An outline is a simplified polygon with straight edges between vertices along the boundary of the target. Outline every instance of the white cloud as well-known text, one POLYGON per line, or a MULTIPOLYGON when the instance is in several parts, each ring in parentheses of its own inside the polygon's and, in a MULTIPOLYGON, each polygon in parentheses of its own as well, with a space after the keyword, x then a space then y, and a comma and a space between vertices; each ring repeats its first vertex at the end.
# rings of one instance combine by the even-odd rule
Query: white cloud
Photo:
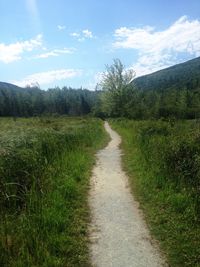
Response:
POLYGON ((61 80, 64 80, 72 78, 78 76, 80 76, 82 72, 81 70, 73 69, 58 69, 60 70, 55 70, 44 72, 43 72, 32 74, 26 77, 22 80, 18 81, 12 81, 12 83, 22 87, 29 86, 27 85, 31 86, 33 84, 37 84, 37 83, 41 85, 48 84, 61 80))
POLYGON ((70 34, 71 36, 76 37, 80 37, 80 34, 75 32, 74 32, 70 34))
POLYGON ((139 58, 135 66, 138 75, 149 73, 168 66, 175 64, 178 56, 182 53, 192 56, 200 56, 200 20, 189 20, 187 16, 183 16, 165 30, 161 31, 157 31, 153 28, 148 26, 143 28, 132 28, 122 27, 116 30, 114 35, 116 39, 113 45, 115 49, 116 48, 133 49, 137 50, 139 54, 139 58))
POLYGON ((65 48, 63 49, 57 49, 51 50, 51 51, 36 55, 36 56, 33 57, 36 58, 47 58, 52 56, 55 57, 59 56, 63 54, 71 54, 76 50, 72 48, 65 48))
POLYGON ((92 32, 87 29, 83 30, 82 32, 85 38, 93 38, 93 36, 92 32))
POLYGON ((58 25, 57 27, 59 31, 62 31, 66 29, 66 26, 64 25, 58 25))
POLYGON ((72 37, 77 38, 78 41, 81 42, 86 40, 84 39, 90 39, 94 38, 92 32, 87 29, 85 29, 80 32, 74 32, 70 34, 72 37))
POLYGON ((36 36, 36 38, 21 42, 19 42, 8 44, 0 43, 0 61, 2 61, 4 63, 10 63, 14 61, 20 60, 22 58, 22 54, 25 52, 30 52, 37 48, 42 46, 42 35, 40 34, 36 36))

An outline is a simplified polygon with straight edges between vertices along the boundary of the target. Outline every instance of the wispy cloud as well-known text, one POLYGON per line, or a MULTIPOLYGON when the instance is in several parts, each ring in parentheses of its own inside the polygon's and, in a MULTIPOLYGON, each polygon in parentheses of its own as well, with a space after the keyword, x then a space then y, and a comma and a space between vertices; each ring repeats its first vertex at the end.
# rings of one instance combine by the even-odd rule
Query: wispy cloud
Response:
POLYGON ((93 38, 93 36, 92 32, 87 29, 86 29, 82 31, 82 35, 83 34, 85 38, 91 38, 89 39, 93 38))
POLYGON ((94 38, 93 34, 90 30, 86 29, 85 29, 80 32, 74 32, 70 34, 71 36, 75 38, 79 41, 84 41, 86 39, 90 39, 94 38))
POLYGON ((10 81, 12 82, 12 83, 22 87, 29 86, 36 84, 43 85, 53 83, 57 81, 64 80, 66 80, 74 77, 79 76, 82 74, 82 70, 72 69, 61 69, 57 70, 51 70, 51 71, 35 73, 28 76, 21 80, 10 81))
POLYGON ((138 51, 139 58, 135 66, 138 75, 149 73, 168 66, 175 64, 180 53, 185 53, 191 56, 200 56, 200 20, 189 20, 187 16, 183 16, 180 18, 168 28, 162 31, 157 31, 153 28, 148 26, 143 28, 132 28, 122 27, 116 30, 114 35, 115 41, 113 44, 114 48, 134 49, 138 51))
POLYGON ((30 52, 42 46, 42 35, 40 34, 35 37, 35 38, 28 40, 25 41, 8 44, 0 43, 0 61, 2 61, 4 63, 10 63, 21 59, 24 52, 30 52))
POLYGON ((74 32, 70 34, 71 36, 76 37, 80 37, 80 34, 76 32, 74 32))
POLYGON ((66 29, 66 26, 64 25, 58 25, 57 27, 59 31, 62 31, 66 29))
POLYGON ((30 15, 30 20, 32 21, 33 25, 36 29, 38 31, 42 30, 41 29, 41 25, 39 12, 37 2, 37 0, 26 0, 26 3, 28 11, 30 15))
POLYGON ((73 48, 66 48, 62 49, 56 49, 43 53, 39 54, 34 56, 33 58, 42 58, 40 59, 44 58, 55 57, 59 56, 63 54, 70 54, 74 53, 75 49, 73 48))

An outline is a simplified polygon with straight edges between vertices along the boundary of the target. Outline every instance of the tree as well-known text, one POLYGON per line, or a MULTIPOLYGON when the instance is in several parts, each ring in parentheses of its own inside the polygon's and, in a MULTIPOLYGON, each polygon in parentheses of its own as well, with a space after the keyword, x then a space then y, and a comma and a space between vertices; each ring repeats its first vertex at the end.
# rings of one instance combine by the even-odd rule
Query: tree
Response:
POLYGON ((130 84, 135 76, 135 72, 131 69, 126 69, 119 59, 114 59, 114 63, 111 65, 106 65, 106 70, 103 74, 102 80, 100 84, 104 93, 103 95, 102 93, 102 101, 103 111, 109 116, 115 116, 113 117, 121 116, 125 116, 127 111, 126 106, 128 102, 130 89, 134 86, 130 84))

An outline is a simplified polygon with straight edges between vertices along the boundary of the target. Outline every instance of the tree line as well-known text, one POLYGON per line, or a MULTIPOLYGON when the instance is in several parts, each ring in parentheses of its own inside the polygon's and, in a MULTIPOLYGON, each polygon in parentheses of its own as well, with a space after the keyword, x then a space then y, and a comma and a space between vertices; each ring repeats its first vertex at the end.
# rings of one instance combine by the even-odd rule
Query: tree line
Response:
POLYGON ((3 86, 0 82, 0 116, 38 116, 42 114, 56 114, 74 116, 78 116, 90 114, 100 117, 123 117, 135 119, 153 119, 166 118, 189 119, 200 118, 200 57, 182 64, 177 65, 161 71, 135 79, 135 71, 126 68, 119 59, 115 59, 113 64, 106 66, 106 70, 98 87, 100 90, 91 91, 84 89, 75 89, 68 87, 50 89, 46 91, 42 90, 37 87, 31 88, 21 88, 14 86, 3 86))
POLYGON ((0 88, 0 116, 12 116, 16 117, 21 116, 29 117, 34 116, 38 116, 42 114, 59 114, 61 115, 66 114, 72 116, 79 116, 88 114, 92 112, 92 108, 96 102, 96 94, 88 90, 80 88, 81 89, 75 89, 64 87, 61 90, 59 87, 45 91, 40 89, 37 87, 20 89, 16 87, 11 88, 7 88, 3 87, 5 88, 0 88))

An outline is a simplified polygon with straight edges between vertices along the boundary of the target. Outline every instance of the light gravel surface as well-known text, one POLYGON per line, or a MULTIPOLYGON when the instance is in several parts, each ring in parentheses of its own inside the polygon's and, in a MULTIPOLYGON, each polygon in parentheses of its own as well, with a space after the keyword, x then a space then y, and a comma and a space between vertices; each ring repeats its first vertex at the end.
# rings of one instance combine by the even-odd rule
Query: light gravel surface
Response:
POLYGON ((138 208, 138 203, 134 200, 129 187, 127 178, 121 167, 121 152, 119 145, 121 141, 120 137, 116 132, 112 130, 107 122, 105 122, 105 129, 111 135, 111 140, 107 147, 97 153, 97 160, 96 165, 93 170, 93 175, 91 181, 91 187, 89 201, 92 214, 92 220, 90 226, 90 243, 91 259, 93 266, 98 267, 150 267, 167 266, 161 256, 158 249, 152 241, 145 223, 142 217, 141 211, 138 208))

